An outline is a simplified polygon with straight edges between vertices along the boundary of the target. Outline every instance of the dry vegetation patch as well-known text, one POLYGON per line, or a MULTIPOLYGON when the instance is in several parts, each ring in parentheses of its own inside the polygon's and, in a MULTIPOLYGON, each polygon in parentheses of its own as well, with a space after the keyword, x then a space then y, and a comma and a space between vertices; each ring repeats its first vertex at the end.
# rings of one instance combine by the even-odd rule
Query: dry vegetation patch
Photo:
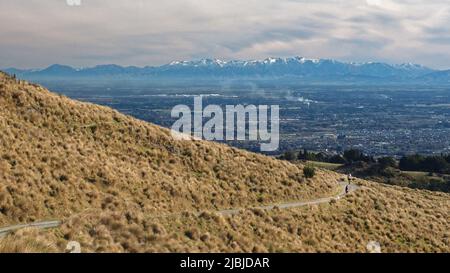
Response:
POLYGON ((64 251, 69 240, 79 241, 84 252, 293 252, 341 252, 364 251, 368 241, 380 241, 383 251, 394 252, 449 252, 449 195, 387 186, 361 181, 363 188, 336 202, 287 210, 244 210, 239 215, 223 216, 213 212, 222 209, 241 208, 292 201, 309 200, 332 195, 337 192, 337 183, 344 177, 331 171, 317 170, 313 178, 305 179, 302 166, 204 141, 175 141, 168 130, 121 114, 109 108, 78 102, 51 93, 40 86, 17 81, 0 72, 0 226, 46 219, 60 219, 65 221, 60 228, 45 231, 21 230, 0 240, 0 252, 41 252, 64 251))
POLYGON ((15 80, 2 73, 0 79, 0 224, 28 222, 48 218, 66 217, 90 209, 100 209, 104 211, 117 212, 129 210, 150 214, 186 210, 221 209, 292 200, 304 200, 328 195, 335 190, 337 175, 328 172, 310 182, 303 179, 301 167, 267 157, 204 141, 176 141, 171 136, 169 130, 123 115, 109 108, 75 101, 49 92, 41 86, 15 80))

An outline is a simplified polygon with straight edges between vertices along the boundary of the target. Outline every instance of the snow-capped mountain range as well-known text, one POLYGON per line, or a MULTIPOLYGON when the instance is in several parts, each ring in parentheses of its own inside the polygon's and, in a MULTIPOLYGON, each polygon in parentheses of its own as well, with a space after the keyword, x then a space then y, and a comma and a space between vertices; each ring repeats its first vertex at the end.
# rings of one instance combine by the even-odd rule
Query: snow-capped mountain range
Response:
POLYGON ((391 81, 431 81, 436 77, 440 81, 448 81, 448 72, 434 70, 424 66, 410 63, 402 64, 390 64, 379 62, 368 62, 364 63, 344 62, 328 59, 309 59, 302 57, 294 57, 290 58, 269 58, 262 60, 249 60, 245 61, 239 60, 226 61, 217 59, 204 59, 192 61, 174 61, 165 65, 140 67, 130 66, 126 67, 115 65, 102 65, 86 68, 75 68, 68 66, 55 64, 44 69, 24 70, 12 68, 5 70, 11 74, 15 74, 26 79, 86 77, 113 77, 117 78, 128 77, 133 77, 149 79, 169 78, 236 79, 281 79, 285 78, 302 80, 331 81, 378 81, 382 82, 391 81))

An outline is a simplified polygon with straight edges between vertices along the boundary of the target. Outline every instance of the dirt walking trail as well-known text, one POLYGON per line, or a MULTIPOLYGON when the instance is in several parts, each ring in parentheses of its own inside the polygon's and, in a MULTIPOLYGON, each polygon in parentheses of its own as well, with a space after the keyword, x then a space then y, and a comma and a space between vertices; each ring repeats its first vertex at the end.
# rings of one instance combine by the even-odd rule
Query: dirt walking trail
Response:
MULTIPOLYGON (((222 210, 216 212, 225 216, 234 215, 245 209, 253 209, 272 210, 276 208, 281 209, 286 209, 318 204, 327 203, 333 200, 338 200, 348 194, 358 189, 360 187, 353 184, 349 184, 345 182, 340 182, 339 184, 340 190, 338 194, 334 196, 322 198, 306 201, 292 202, 261 206, 242 208, 222 210)), ((45 229, 59 227, 63 221, 55 220, 50 221, 46 221, 38 222, 27 224, 22 224, 16 225, 0 228, 0 238, 5 236, 12 232, 25 228, 32 228, 45 229)))
MULTIPOLYGON (((284 209, 300 207, 310 205, 314 205, 318 204, 327 203, 333 200, 338 200, 348 194, 358 189, 360 187, 353 184, 349 184, 345 182, 340 182, 338 187, 342 188, 338 194, 334 196, 316 199, 308 201, 294 202, 283 203, 264 206, 252 207, 254 209, 271 210, 275 208, 284 209), (349 190, 346 193, 346 187, 349 190)), ((250 209, 248 208, 244 208, 242 209, 238 209, 222 210, 217 212, 223 215, 233 215, 244 209, 250 209)))

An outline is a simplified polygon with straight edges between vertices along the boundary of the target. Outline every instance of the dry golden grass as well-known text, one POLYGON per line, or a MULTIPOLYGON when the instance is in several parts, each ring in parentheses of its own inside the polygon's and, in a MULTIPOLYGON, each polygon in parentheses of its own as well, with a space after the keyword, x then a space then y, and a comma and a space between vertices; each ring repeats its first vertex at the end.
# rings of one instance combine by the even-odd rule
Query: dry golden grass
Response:
POLYGON ((60 228, 46 231, 19 231, 0 240, 0 252, 41 252, 64 251, 68 242, 74 240, 81 243, 82 251, 89 252, 275 252, 299 251, 304 252, 364 252, 368 241, 380 241, 383 251, 396 252, 449 252, 449 195, 391 187, 360 181, 365 187, 341 200, 324 205, 272 211, 248 210, 237 215, 224 217, 213 212, 219 209, 248 207, 281 202, 313 199, 334 194, 342 175, 319 169, 314 179, 303 178, 302 167, 267 157, 204 141, 175 141, 168 130, 128 117, 108 108, 74 101, 51 93, 40 86, 16 81, 0 73, 0 226, 43 219, 60 219, 65 221, 60 228), (196 211, 205 211, 199 217, 196 211))
POLYGON ((257 209, 245 210, 234 216, 224 216, 214 212, 205 211, 199 215, 187 212, 178 214, 153 216, 128 211, 121 213, 97 211, 86 212, 70 217, 59 229, 48 231, 46 240, 53 242, 62 252, 68 241, 74 240, 80 242, 84 252, 367 252, 366 246, 371 241, 380 242, 383 252, 450 252, 449 214, 450 206, 448 194, 413 190, 362 181, 358 181, 363 187, 338 201, 316 206, 309 206, 285 210, 276 209, 268 211, 257 209))
POLYGON ((334 190, 338 176, 330 173, 307 183, 303 178, 301 167, 259 155, 242 151, 222 145, 201 141, 176 141, 171 136, 169 130, 123 115, 109 108, 74 101, 52 93, 39 86, 15 81, 2 73, 0 80, 0 178, 0 224, 27 222, 50 217, 65 217, 92 208, 119 212, 127 209, 150 213, 177 211, 181 209, 199 210, 236 207, 259 203, 270 203, 275 201, 306 199, 326 195, 334 190))
POLYGON ((30 228, 22 229, 14 233, 7 236, 6 238, 0 239, 0 253, 45 253, 58 252, 59 250, 53 243, 47 239, 48 235, 42 231, 30 228))

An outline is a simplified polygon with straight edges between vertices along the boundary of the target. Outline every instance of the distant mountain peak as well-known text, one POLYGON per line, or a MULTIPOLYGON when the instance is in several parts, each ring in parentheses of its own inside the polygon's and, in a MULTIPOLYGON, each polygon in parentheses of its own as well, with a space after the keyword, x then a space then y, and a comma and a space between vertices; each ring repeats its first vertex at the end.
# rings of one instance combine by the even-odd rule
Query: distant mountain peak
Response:
MULTIPOLYGON (((344 62, 331 59, 315 59, 298 56, 284 58, 278 57, 270 57, 259 60, 225 60, 214 58, 206 58, 194 60, 177 60, 161 66, 131 67, 125 67, 114 64, 107 64, 84 68, 74 68, 65 65, 55 64, 40 70, 27 70, 9 69, 5 71, 31 79, 58 77, 135 77, 156 78, 160 77, 169 78, 173 77, 190 79, 195 78, 212 79, 217 78, 274 79, 281 80, 282 78, 299 79, 306 82, 309 78, 320 82, 335 81, 342 81, 348 83, 354 81, 365 81, 386 82, 420 80, 424 76, 438 71, 429 68, 419 64, 410 63, 396 64, 390 64, 382 62, 344 62)), ((441 79, 445 77, 441 75, 437 78, 441 79)))

